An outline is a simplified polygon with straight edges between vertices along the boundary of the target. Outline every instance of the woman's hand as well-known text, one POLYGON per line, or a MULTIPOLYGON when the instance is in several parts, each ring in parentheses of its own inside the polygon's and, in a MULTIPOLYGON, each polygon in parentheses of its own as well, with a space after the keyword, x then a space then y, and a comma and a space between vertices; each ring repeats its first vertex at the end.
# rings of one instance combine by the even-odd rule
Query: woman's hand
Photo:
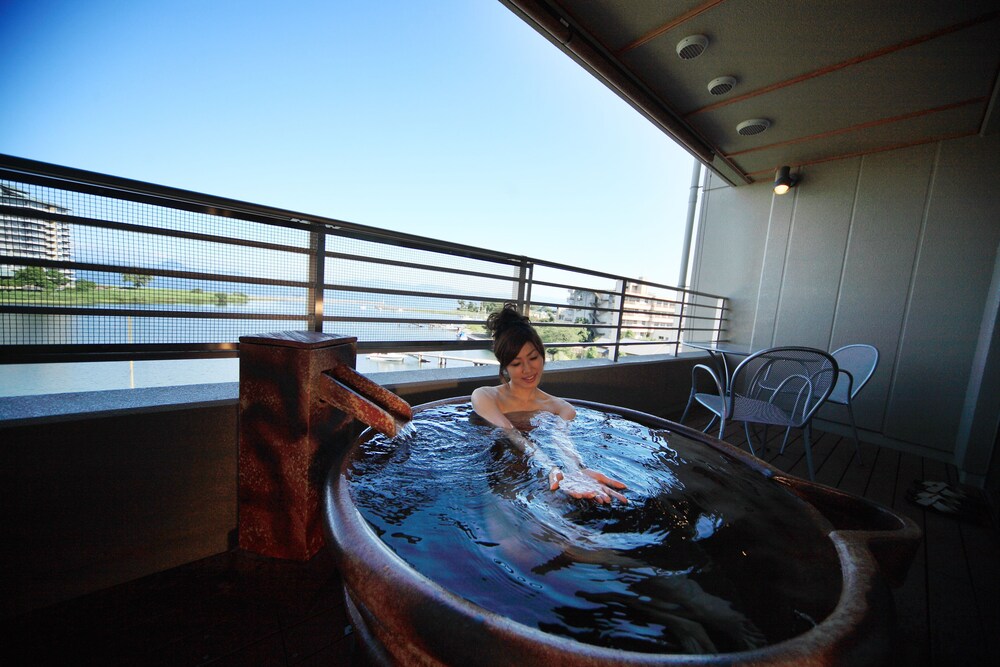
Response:
POLYGON ((577 498, 588 498, 602 504, 609 504, 613 498, 625 503, 629 502, 625 496, 614 489, 624 489, 628 487, 623 483, 611 478, 600 472, 586 468, 582 468, 566 473, 554 466, 549 473, 550 490, 560 489, 572 497, 577 498))

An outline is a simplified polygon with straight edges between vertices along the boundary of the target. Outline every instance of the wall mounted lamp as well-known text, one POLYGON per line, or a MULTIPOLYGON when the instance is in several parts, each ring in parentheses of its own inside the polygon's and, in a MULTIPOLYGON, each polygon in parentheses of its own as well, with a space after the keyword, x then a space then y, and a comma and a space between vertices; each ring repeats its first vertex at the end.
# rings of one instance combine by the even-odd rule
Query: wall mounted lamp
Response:
POLYGON ((782 166, 776 171, 774 186, 774 193, 777 195, 782 195, 786 193, 799 182, 799 178, 791 176, 789 166, 782 166))

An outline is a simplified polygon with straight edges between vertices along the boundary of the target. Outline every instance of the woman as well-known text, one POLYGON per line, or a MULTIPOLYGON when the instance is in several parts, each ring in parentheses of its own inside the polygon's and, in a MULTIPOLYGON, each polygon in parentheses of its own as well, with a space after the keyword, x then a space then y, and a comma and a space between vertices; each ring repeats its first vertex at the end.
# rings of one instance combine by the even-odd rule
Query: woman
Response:
POLYGON ((487 320, 487 327, 494 340, 494 353, 500 364, 501 385, 494 387, 479 387, 471 394, 474 411, 482 418, 503 429, 513 443, 549 470, 548 475, 551 490, 561 489, 574 498, 590 498, 599 503, 610 503, 613 498, 626 503, 626 497, 614 489, 626 489, 626 485, 597 471, 586 468, 563 430, 555 440, 562 463, 558 466, 542 451, 521 434, 510 419, 524 413, 549 412, 561 418, 563 424, 575 418, 576 412, 572 405, 565 400, 546 393, 539 388, 545 361, 544 345, 527 317, 520 314, 513 303, 506 303, 501 311, 491 313, 487 320))

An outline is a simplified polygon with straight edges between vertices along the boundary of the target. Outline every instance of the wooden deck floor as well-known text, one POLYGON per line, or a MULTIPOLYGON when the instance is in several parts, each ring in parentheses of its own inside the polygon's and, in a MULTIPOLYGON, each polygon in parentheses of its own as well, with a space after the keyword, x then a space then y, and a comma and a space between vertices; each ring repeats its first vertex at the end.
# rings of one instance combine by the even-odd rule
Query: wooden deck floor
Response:
MULTIPOLYGON (((128 665, 361 665, 343 609, 339 579, 326 552, 305 563, 271 560, 236 551, 219 555, 0 623, 4 636, 0 653, 5 664, 128 665)), ((922 510, 906 500, 906 491, 915 480, 940 480, 957 483, 955 469, 942 463, 872 446, 862 446, 863 465, 853 461, 853 441, 821 432, 813 438, 818 481, 890 506, 912 517, 924 531, 924 540, 903 587, 895 591, 898 632, 896 665, 981 665, 1000 655, 1000 540, 995 529, 922 510)), ((800 434, 796 432, 785 453, 778 456, 776 439, 760 455, 783 471, 806 477, 800 434)), ((730 427, 726 440, 742 445, 742 432, 730 427)))

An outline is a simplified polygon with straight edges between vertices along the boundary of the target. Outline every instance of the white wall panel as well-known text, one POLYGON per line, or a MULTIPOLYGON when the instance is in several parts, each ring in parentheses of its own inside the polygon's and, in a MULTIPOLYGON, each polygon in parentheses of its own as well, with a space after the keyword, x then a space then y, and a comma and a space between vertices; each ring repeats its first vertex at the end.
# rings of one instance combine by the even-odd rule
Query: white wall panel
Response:
POLYGON ((847 253, 844 259, 844 275, 831 342, 833 348, 850 343, 867 343, 875 345, 880 351, 880 363, 875 375, 859 398, 855 411, 859 426, 882 433, 885 408, 891 390, 897 351, 908 300, 912 273, 918 249, 935 146, 929 145, 905 150, 868 156, 862 162, 855 194, 856 201, 847 253))
POLYGON ((738 340, 749 340, 759 281, 761 261, 767 229, 770 200, 761 197, 750 187, 735 188, 710 175, 704 194, 702 219, 700 223, 693 265, 693 282, 699 290, 728 297, 733 311, 728 330, 729 337, 738 340))
POLYGON ((900 339, 899 356, 893 390, 887 408, 885 434, 952 452, 965 399, 1000 235, 1000 168, 995 157, 1000 141, 972 138, 943 144, 937 158, 927 204, 926 219, 912 281, 912 295, 900 339))
POLYGON ((804 176, 803 185, 790 191, 795 194, 793 214, 782 277, 772 344, 795 344, 827 349, 831 339, 837 303, 841 288, 845 254, 851 226, 854 192, 860 160, 844 160, 827 165, 804 176))
MULTIPOLYGON (((996 312, 996 304, 986 304, 1000 237, 1000 136, 967 138, 809 166, 792 197, 773 197, 769 183, 708 191, 696 249, 694 288, 731 297, 733 309, 731 339, 760 347, 775 344, 801 344, 831 349, 854 342, 874 343, 881 352, 880 368, 855 405, 859 426, 901 446, 940 451, 944 459, 954 454, 963 417, 968 423, 968 406, 985 404, 968 393, 978 391, 976 352, 997 342, 980 340, 984 313, 996 312)), ((830 407, 822 416, 841 421, 847 420, 844 411, 830 407)), ((968 443, 983 461, 981 443, 968 443)))

